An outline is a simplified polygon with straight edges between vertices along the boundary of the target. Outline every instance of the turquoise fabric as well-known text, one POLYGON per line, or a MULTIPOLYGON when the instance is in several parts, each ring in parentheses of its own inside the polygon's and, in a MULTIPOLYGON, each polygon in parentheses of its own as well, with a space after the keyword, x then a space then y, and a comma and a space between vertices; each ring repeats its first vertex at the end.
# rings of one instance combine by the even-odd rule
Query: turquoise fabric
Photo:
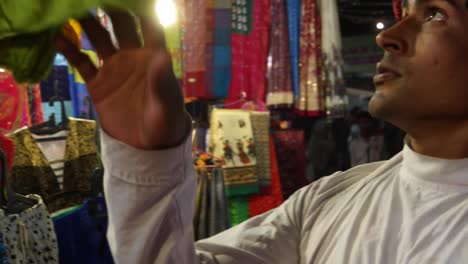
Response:
POLYGON ((136 14, 142 16, 152 16, 154 11, 154 0, 41 0, 2 0, 0 3, 0 67, 4 67, 12 71, 15 78, 19 83, 26 82, 35 83, 47 76, 53 64, 55 53, 52 43, 53 37, 65 22, 70 18, 79 18, 87 14, 89 9, 99 7, 108 7, 132 10, 136 14))

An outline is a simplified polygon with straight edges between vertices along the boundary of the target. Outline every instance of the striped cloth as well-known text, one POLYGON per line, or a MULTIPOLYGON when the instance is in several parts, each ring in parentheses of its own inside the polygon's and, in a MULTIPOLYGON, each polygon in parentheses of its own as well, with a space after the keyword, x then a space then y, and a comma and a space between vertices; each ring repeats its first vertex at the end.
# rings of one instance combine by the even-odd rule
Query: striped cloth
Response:
MULTIPOLYGON (((60 189, 63 190, 64 174, 64 169, 66 145, 66 139, 61 140, 47 141, 41 142, 37 142, 37 144, 42 153, 49 163, 53 171, 57 178, 59 185, 60 189)), ((68 131, 62 131, 55 134, 42 136, 43 135, 32 135, 34 139, 44 139, 58 137, 65 137, 68 135, 68 131)))

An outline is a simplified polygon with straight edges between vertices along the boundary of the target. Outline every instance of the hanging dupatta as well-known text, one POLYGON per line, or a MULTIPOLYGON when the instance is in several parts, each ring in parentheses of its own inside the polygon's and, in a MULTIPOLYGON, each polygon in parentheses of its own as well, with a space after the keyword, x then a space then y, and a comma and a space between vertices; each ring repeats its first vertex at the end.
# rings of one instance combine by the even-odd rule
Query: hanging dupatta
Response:
MULTIPOLYGON (((270 19, 271 14, 270 9, 270 0, 233 0, 233 26, 233 32, 231 40, 232 46, 232 78, 227 103, 238 101, 245 93, 245 99, 260 104, 265 101, 266 89, 266 80, 270 19)), ((239 102, 238 106, 233 104, 232 108, 240 108, 244 102, 239 102)))
POLYGON ((287 18, 288 24, 289 44, 291 60, 292 79, 293 85, 294 97, 296 101, 299 97, 299 56, 300 42, 301 8, 301 0, 287 0, 287 18))
POLYGON ((345 88, 343 73, 342 43, 340 26, 339 22, 337 5, 336 0, 319 0, 319 6, 320 10, 322 27, 321 42, 322 62, 323 90, 325 94, 325 106, 327 114, 330 117, 336 118, 345 117, 347 110, 347 98, 345 88))
POLYGON ((323 101, 323 95, 321 81, 321 23, 316 0, 303 0, 301 4, 301 15, 300 52, 300 72, 299 97, 296 101, 296 108, 300 114, 311 116, 322 116, 324 108, 323 101))
POLYGON ((294 98, 293 89, 293 85, 291 77, 291 59, 289 51, 288 34, 288 24, 286 10, 286 2, 283 0, 272 0, 272 25, 270 37, 270 54, 268 60, 268 84, 267 105, 276 107, 281 106, 290 107, 293 103, 294 98))

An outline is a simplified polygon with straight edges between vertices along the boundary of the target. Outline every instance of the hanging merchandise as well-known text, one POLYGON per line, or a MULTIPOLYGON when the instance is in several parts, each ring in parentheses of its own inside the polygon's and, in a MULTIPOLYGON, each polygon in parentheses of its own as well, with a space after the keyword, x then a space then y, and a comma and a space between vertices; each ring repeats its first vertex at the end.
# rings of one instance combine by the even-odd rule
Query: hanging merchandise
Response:
POLYGON ((321 81, 321 23, 316 0, 303 0, 301 3, 301 20, 300 47, 300 83, 299 96, 296 102, 296 108, 301 114, 309 116, 322 116, 324 108, 323 101, 323 95, 321 81))
POLYGON ((255 144, 253 136, 252 125, 249 111, 236 110, 214 109, 211 114, 210 143, 210 149, 214 156, 224 160, 223 167, 227 196, 246 195, 256 193, 259 191, 258 179, 256 173, 256 165, 255 144))
POLYGON ((232 11, 233 9, 232 18, 232 25, 233 33, 242 34, 248 35, 252 30, 252 20, 253 2, 246 0, 232 0, 232 11))
POLYGON ((252 4, 253 8, 252 14, 246 13, 242 10, 242 17, 252 15, 246 19, 252 21, 252 28, 249 34, 233 32, 231 39, 232 47, 232 77, 227 104, 234 104, 229 108, 235 108, 239 109, 245 101, 239 101, 241 98, 259 105, 264 103, 266 92, 266 84, 267 62, 271 11, 270 0, 242 0, 241 2, 248 6, 252 4), (237 104, 232 103, 237 101, 237 104))
POLYGON ((177 79, 182 80, 183 76, 183 55, 182 57, 183 49, 182 45, 183 41, 183 27, 184 23, 182 14, 184 14, 184 6, 182 0, 171 0, 174 5, 174 10, 175 21, 172 23, 163 25, 165 34, 166 44, 167 49, 172 59, 173 70, 175 75, 177 79))
POLYGON ((305 145, 304 132, 299 130, 281 130, 273 132, 273 138, 277 154, 278 164, 284 198, 286 199, 296 191, 307 184, 305 173, 306 167, 305 145))
POLYGON ((269 157, 271 165, 271 193, 267 194, 263 194, 251 196, 248 201, 249 211, 249 217, 254 217, 258 215, 262 214, 277 207, 282 204, 283 200, 283 196, 280 179, 278 168, 277 156, 276 154, 275 147, 273 143, 273 140, 270 136, 269 145, 270 153, 269 157))
POLYGON ((96 142, 96 122, 69 118, 68 123, 68 129, 58 131, 54 134, 44 136, 32 134, 29 128, 21 129, 10 135, 14 142, 16 151, 11 174, 9 180, 14 190, 22 194, 28 194, 32 193, 39 194, 45 201, 51 213, 65 208, 83 203, 86 195, 90 190, 89 178, 94 170, 99 164, 96 142))
POLYGON ((228 211, 228 204, 225 193, 224 178, 222 169, 217 166, 197 166, 198 183, 195 204, 194 227, 195 240, 198 240, 210 237, 219 233, 229 228, 231 224, 230 223, 228 211))
POLYGON ((25 263, 58 263, 58 253, 57 242, 52 223, 41 197, 34 195, 22 196, 13 192, 7 183, 7 173, 14 155, 14 150, 13 143, 7 138, 0 134, 0 167, 1 189, 0 229, 1 251, 0 256, 3 263, 10 263, 14 264, 25 263))
POLYGON ((184 9, 185 15, 184 50, 183 54, 184 64, 184 89, 186 98, 201 98, 205 99, 222 98, 226 97, 228 91, 231 78, 231 42, 230 38, 231 26, 231 3, 227 0, 217 0, 211 1, 189 0, 184 9))
POLYGON ((230 197, 229 200, 229 213, 231 221, 231 226, 235 226, 244 222, 249 219, 249 197, 245 196, 237 196, 235 197, 230 197))
POLYGON ((265 194, 271 193, 272 184, 271 173, 270 149, 269 144, 269 132, 270 116, 269 112, 251 112, 250 117, 252 125, 253 135, 253 142, 255 142, 255 155, 257 164, 256 165, 256 173, 259 181, 260 193, 265 194))
POLYGON ((268 89, 266 102, 268 106, 284 106, 288 107, 292 106, 294 100, 291 65, 291 59, 289 51, 289 45, 288 24, 286 10, 286 2, 283 0, 272 0, 272 25, 270 35, 270 54, 268 58, 268 89))
POLYGON ((109 247, 106 236, 107 228, 107 220, 105 200, 100 196, 96 201, 88 200, 83 205, 61 214, 53 219, 58 241, 60 263, 75 264, 87 263, 88 264, 110 264, 114 263, 109 247))
POLYGON ((321 34, 322 71, 322 80, 323 90, 325 93, 325 105, 327 116, 334 118, 344 117, 347 112, 347 99, 343 73, 342 43, 340 26, 339 22, 337 5, 336 0, 319 0, 318 4, 321 20, 321 25, 322 29, 321 34))
POLYGON ((10 72, 3 70, 0 73, 0 134, 4 134, 19 128, 19 127, 31 125, 31 117, 29 111, 29 103, 27 85, 18 85, 14 80, 10 72))
POLYGON ((300 40, 301 18, 301 0, 286 0, 287 8, 287 16, 289 39, 289 48, 291 59, 291 64, 293 87, 294 94, 294 98, 296 101, 299 97, 299 60, 300 40))

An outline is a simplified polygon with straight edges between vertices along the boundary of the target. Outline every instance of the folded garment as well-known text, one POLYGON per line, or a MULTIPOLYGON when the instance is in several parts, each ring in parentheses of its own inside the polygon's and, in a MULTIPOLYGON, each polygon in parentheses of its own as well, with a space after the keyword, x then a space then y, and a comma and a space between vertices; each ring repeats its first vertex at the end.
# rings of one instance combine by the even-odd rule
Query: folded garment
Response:
POLYGON ((150 15, 148 12, 153 11, 154 0, 82 0, 78 1, 74 0, 2 0, 0 3, 0 67, 4 67, 12 71, 17 82, 26 82, 35 83, 46 77, 52 66, 55 53, 52 43, 54 35, 59 31, 69 18, 79 18, 87 14, 90 9, 98 7, 115 8, 130 10, 136 14, 145 16, 150 15))

